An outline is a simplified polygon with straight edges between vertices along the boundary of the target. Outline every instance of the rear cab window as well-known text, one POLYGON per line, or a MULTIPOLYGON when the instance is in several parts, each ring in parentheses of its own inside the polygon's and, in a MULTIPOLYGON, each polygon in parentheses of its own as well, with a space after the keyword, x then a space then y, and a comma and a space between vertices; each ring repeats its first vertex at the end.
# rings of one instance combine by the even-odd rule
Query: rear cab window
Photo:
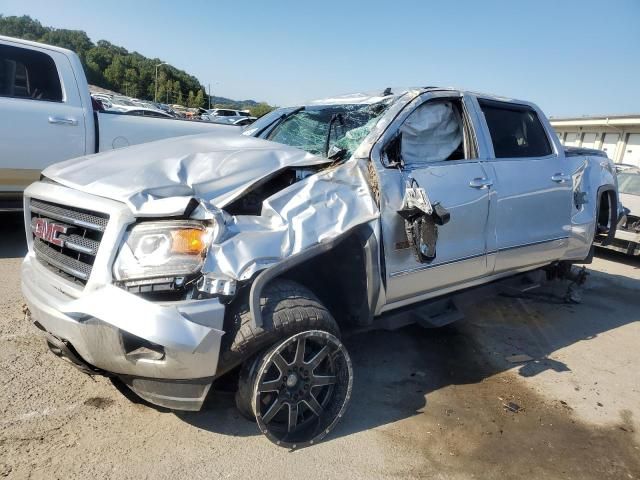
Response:
POLYGON ((551 155, 553 151, 547 134, 535 110, 529 106, 484 99, 478 99, 482 111, 485 117, 491 138, 496 158, 520 158, 543 157, 551 155))
POLYGON ((38 51, 5 45, 0 45, 0 96, 45 101, 61 102, 63 98, 60 80, 54 60, 48 55, 38 51))

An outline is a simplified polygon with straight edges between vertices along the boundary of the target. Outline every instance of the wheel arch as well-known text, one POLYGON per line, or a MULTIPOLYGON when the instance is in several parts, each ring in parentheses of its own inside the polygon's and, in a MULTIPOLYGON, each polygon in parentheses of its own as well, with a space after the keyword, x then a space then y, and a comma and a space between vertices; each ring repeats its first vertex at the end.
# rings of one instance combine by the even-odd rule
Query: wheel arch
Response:
POLYGON ((618 200, 617 191, 614 185, 606 184, 599 187, 597 191, 597 197, 595 215, 594 219, 596 224, 595 227, 596 235, 602 214, 607 214, 608 230, 605 240, 602 243, 602 245, 609 245, 614 239, 617 227, 618 219, 618 200), (604 205, 608 211, 603 210, 604 205), (607 201, 603 204, 603 199, 607 201))
POLYGON ((322 301, 340 324, 346 321, 366 326, 372 322, 381 286, 380 258, 378 241, 371 225, 366 224, 357 227, 329 241, 320 243, 304 251, 262 271, 257 275, 252 283, 249 296, 249 306, 254 325, 260 328, 263 324, 260 300, 262 292, 269 283, 279 278, 288 278, 296 281, 308 288, 322 301), (345 291, 344 286, 355 287, 347 296, 346 303, 344 296, 336 295, 339 290, 345 291), (355 318, 340 318, 343 310, 347 317, 355 315, 355 318), (354 258, 360 261, 354 262, 354 258))

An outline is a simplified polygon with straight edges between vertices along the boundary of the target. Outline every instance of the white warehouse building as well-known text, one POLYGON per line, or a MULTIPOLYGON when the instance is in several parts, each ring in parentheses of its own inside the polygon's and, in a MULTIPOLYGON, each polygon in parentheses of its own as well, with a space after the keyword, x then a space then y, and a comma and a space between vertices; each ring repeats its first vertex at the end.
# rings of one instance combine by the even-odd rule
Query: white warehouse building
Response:
POLYGON ((551 118, 550 121, 563 145, 570 146, 599 149, 605 151, 609 157, 617 163, 623 163, 640 167, 640 115, 620 115, 616 116, 602 116, 570 118, 551 118))

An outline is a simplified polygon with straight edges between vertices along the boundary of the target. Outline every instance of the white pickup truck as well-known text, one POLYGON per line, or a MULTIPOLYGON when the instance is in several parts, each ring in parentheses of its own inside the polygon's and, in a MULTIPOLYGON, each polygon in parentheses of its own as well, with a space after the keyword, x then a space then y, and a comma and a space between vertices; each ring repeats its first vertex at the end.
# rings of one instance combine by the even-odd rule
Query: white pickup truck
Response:
POLYGON ((28 41, 0 36, 0 211, 17 210, 22 209, 22 193, 25 187, 38 179, 42 169, 57 162, 89 154, 166 138, 213 131, 241 129, 237 127, 209 123, 126 115, 94 110, 85 74, 78 56, 70 50, 28 41))

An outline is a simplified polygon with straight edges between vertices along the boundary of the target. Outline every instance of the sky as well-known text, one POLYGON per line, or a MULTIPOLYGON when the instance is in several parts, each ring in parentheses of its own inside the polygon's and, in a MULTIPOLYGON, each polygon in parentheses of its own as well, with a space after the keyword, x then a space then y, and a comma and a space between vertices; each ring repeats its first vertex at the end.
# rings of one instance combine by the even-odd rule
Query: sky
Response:
POLYGON ((533 101, 551 116, 640 113, 640 0, 511 0, 383 1, 324 0, 320 1, 108 0, 0 0, 0 15, 30 15, 46 26, 84 30, 94 42, 103 39, 144 55, 159 58, 196 76, 213 94, 236 99, 253 99, 283 106, 343 93, 381 90, 388 86, 451 86, 533 101))

